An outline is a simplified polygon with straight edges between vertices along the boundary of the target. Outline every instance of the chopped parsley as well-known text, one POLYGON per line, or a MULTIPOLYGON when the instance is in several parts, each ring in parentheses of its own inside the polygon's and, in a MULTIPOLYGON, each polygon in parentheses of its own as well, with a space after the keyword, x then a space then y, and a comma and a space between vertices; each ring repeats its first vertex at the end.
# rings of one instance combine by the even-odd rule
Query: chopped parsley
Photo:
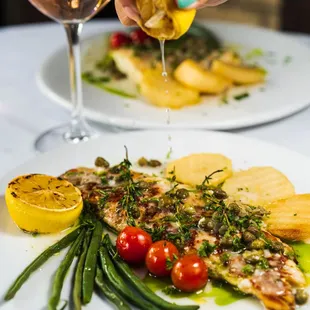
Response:
POLYGON ((244 100, 245 99, 251 96, 250 95, 248 92, 243 93, 238 95, 235 95, 233 98, 238 101, 244 100))
POLYGON ((247 275, 252 275, 254 272, 255 271, 255 267, 252 265, 248 264, 244 266, 242 270, 243 273, 247 275))
POLYGON ((284 64, 287 65, 292 62, 292 58, 293 60, 292 56, 287 55, 287 57, 286 55, 283 61, 284 64))
POLYGON ((257 265, 262 269, 269 269, 269 263, 267 259, 263 257, 261 257, 257 265))
POLYGON ((199 249, 198 250, 198 255, 201 257, 207 257, 211 254, 213 253, 216 248, 216 245, 212 245, 207 241, 203 241, 203 242, 199 249))

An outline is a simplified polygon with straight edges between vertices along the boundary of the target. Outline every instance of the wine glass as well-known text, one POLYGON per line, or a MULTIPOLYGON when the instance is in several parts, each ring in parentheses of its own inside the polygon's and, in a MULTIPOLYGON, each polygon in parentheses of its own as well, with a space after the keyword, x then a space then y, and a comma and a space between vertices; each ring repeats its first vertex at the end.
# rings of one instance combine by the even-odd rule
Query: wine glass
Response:
POLYGON ((89 140, 97 135, 95 131, 89 126, 84 116, 83 111, 82 81, 81 76, 80 38, 84 23, 90 19, 104 7, 110 0, 29 0, 31 4, 35 6, 39 11, 63 25, 67 36, 69 48, 69 65, 70 77, 71 99, 73 107, 70 124, 60 126, 52 129, 39 136, 35 143, 35 147, 38 151, 45 152, 65 142, 76 144, 80 142, 89 140))

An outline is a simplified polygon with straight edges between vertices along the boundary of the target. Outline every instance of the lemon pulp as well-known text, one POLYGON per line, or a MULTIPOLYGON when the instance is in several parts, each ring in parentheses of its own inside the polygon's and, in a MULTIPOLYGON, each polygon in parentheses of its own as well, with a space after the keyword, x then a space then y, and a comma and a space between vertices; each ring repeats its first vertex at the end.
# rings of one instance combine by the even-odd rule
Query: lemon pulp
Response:
POLYGON ((187 32, 191 25, 195 17, 196 10, 179 10, 174 0, 136 0, 136 4, 141 17, 141 21, 139 22, 139 26, 149 35, 155 38, 162 40, 173 40, 177 39, 187 32))
POLYGON ((12 218, 18 227, 23 230, 28 232, 45 233, 52 233, 61 231, 71 226, 78 219, 83 207, 83 202, 81 192, 68 181, 59 179, 54 177, 40 174, 30 174, 28 175, 20 176, 14 179, 9 183, 5 194, 5 198, 9 213, 12 218))

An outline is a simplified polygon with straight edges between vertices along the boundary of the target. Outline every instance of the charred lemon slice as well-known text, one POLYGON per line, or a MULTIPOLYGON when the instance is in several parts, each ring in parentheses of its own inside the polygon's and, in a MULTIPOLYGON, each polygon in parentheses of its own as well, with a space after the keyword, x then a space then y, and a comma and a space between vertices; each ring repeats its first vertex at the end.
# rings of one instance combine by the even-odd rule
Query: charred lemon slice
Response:
POLYGON ((78 218, 82 210, 83 204, 82 197, 79 189, 73 186, 70 182, 46 175, 38 174, 31 174, 20 176, 12 180, 8 185, 5 195, 6 202, 10 215, 18 227, 25 231, 35 233, 52 233, 61 231, 71 226, 78 218))
POLYGON ((138 9, 140 13, 141 19, 138 25, 150 36, 162 40, 170 40, 177 39, 187 32, 191 25, 195 17, 196 10, 180 10, 176 5, 174 0, 136 0, 136 4, 138 9))

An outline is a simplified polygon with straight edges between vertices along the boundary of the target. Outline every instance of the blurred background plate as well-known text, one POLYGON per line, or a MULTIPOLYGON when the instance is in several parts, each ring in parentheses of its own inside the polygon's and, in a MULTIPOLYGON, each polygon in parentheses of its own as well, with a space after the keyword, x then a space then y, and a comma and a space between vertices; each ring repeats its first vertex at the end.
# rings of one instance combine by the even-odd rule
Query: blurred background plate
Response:
MULTIPOLYGON (((170 112, 170 128, 193 128, 221 130, 238 128, 261 124, 279 119, 292 114, 304 108, 310 104, 309 82, 310 78, 310 50, 290 37, 276 31, 231 23, 213 22, 204 24, 210 29, 225 43, 237 47, 239 51, 246 53, 257 48, 265 54, 256 61, 268 70, 268 80, 266 85, 253 87, 249 90, 250 96, 244 100, 238 101, 231 98, 228 104, 223 104, 220 97, 207 98, 199 105, 170 112)), ((127 128, 167 128, 167 111, 147 104, 135 99, 129 99, 108 93, 91 85, 84 84, 84 97, 87 117, 97 122, 111 124, 127 128)), ((69 90, 68 63, 66 49, 63 48, 49 56, 44 63, 38 75, 38 83, 42 91, 55 102, 71 109, 69 90)), ((87 56, 87 63, 91 54, 93 60, 102 58, 108 33, 122 28, 118 24, 109 23, 104 32, 83 40, 82 49, 83 54, 87 56)), ((248 90, 242 89, 234 90, 235 96, 248 90)))

